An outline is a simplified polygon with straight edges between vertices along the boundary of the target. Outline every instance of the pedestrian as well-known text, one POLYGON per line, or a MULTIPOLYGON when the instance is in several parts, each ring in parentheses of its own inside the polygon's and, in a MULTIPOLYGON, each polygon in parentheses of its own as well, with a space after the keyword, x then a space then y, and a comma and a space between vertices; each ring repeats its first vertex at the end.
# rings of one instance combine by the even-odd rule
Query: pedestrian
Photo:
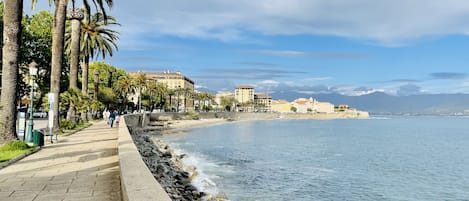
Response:
POLYGON ((115 120, 116 124, 118 124, 120 120, 120 113, 118 112, 117 111, 115 120))
POLYGON ((110 112, 109 119, 109 124, 112 129, 114 121, 116 118, 117 112, 115 111, 111 113, 110 112))
POLYGON ((103 119, 106 121, 108 121, 108 119, 106 115, 107 114, 105 109, 102 113, 103 119))

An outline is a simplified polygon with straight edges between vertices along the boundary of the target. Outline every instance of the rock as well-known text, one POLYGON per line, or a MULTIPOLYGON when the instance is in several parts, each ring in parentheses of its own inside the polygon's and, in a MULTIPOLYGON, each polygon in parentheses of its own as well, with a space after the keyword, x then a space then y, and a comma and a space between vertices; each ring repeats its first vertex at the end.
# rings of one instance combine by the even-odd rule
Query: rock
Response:
POLYGON ((188 167, 188 171, 183 170, 183 165, 181 161, 182 158, 186 157, 185 153, 177 156, 174 152, 167 144, 160 140, 153 140, 152 137, 138 129, 131 129, 132 137, 141 155, 143 160, 155 178, 162 186, 171 198, 173 200, 199 200, 206 194, 198 191, 194 186, 190 184, 190 180, 197 175, 196 167, 192 166, 188 167))

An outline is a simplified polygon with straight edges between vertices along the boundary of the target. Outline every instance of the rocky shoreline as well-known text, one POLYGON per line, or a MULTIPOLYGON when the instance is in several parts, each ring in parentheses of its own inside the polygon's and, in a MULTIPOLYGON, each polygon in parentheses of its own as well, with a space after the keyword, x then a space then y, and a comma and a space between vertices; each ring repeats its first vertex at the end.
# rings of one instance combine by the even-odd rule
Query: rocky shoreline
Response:
POLYGON ((130 132, 135 144, 141 155, 143 160, 156 179, 167 193, 171 199, 176 201, 204 200, 217 201, 228 200, 225 196, 212 195, 199 191, 196 187, 191 184, 192 179, 197 176, 197 171, 195 167, 186 167, 186 169, 190 169, 190 171, 185 171, 181 159, 185 157, 185 154, 177 155, 164 141, 153 139, 152 135, 159 133, 164 130, 155 128, 148 128, 144 129, 140 128, 129 128, 130 132))

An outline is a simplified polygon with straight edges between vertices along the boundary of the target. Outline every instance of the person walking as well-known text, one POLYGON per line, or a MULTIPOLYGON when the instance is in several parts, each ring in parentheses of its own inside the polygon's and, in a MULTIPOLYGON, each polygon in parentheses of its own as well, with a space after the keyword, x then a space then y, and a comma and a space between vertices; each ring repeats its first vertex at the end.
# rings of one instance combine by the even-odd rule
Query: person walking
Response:
POLYGON ((110 112, 109 119, 109 124, 112 129, 113 125, 115 119, 117 115, 117 112, 115 111, 111 113, 110 112))

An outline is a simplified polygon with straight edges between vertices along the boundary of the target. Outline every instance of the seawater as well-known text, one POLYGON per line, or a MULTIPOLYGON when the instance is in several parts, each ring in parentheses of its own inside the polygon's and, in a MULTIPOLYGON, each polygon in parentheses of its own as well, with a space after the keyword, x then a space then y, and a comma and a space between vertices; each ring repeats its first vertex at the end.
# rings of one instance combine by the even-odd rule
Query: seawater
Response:
POLYGON ((351 200, 355 201, 372 200, 397 200, 401 201, 426 200, 469 200, 469 118, 457 117, 390 117, 359 120, 272 120, 244 121, 191 129, 181 134, 167 135, 160 137, 173 148, 188 155, 188 163, 196 166, 203 173, 195 184, 202 190, 225 194, 233 201, 256 200, 351 200))

